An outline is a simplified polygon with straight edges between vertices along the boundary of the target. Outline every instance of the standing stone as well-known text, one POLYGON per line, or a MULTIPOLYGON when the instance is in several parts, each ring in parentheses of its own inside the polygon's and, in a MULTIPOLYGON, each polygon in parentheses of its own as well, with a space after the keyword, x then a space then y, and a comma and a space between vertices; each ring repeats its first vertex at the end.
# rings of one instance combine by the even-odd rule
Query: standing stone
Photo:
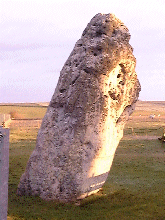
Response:
POLYGON ((9 165, 9 129, 5 129, 0 126, 0 220, 7 220, 8 201, 8 183, 9 165))
POLYGON ((123 134, 123 129, 128 117, 132 112, 139 95, 140 89, 140 85, 135 70, 136 60, 133 54, 133 50, 129 43, 130 35, 126 26, 112 14, 102 14, 98 13, 90 22, 85 29, 81 37, 78 41, 61 71, 58 83, 49 105, 38 134, 36 146, 28 162, 26 170, 22 176, 18 188, 18 195, 37 195, 46 200, 58 200, 67 202, 82 198, 98 191, 102 186, 106 180, 111 166, 116 149, 123 134))

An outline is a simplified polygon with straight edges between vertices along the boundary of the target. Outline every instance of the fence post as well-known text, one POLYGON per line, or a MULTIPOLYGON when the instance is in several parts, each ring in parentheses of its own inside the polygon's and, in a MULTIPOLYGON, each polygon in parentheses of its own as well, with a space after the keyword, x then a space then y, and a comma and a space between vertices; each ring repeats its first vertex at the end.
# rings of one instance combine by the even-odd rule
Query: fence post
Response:
POLYGON ((6 220, 7 218, 8 200, 8 184, 9 166, 9 129, 6 129, 0 126, 0 220, 6 220))

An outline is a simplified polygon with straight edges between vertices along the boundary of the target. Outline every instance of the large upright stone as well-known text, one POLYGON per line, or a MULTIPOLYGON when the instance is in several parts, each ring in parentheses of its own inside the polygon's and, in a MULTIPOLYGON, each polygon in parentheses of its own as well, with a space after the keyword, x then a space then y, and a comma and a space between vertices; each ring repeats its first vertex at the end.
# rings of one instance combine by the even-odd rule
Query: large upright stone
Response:
POLYGON ((28 162, 26 170, 22 176, 18 188, 18 194, 21 195, 25 194, 38 195, 42 198, 48 200, 70 201, 87 196, 99 190, 105 182, 113 160, 114 154, 119 142, 123 135, 123 129, 126 121, 134 109, 134 105, 138 98, 140 86, 135 70, 136 59, 133 55, 133 50, 129 43, 130 35, 126 26, 112 14, 97 14, 90 22, 85 29, 80 40, 77 41, 73 50, 61 71, 59 80, 38 134, 36 146, 28 162))

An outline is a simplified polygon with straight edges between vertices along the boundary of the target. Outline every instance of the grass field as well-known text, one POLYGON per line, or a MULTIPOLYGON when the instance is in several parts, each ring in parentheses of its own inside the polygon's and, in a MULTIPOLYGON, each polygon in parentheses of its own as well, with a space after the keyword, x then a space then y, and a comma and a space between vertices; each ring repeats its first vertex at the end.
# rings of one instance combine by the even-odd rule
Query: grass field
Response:
MULTIPOLYGON (((156 138, 161 136, 165 127, 165 102, 138 102, 136 109, 133 115, 130 119, 125 127, 124 136, 117 149, 111 170, 102 191, 81 201, 80 205, 72 204, 59 204, 55 202, 46 202, 37 197, 28 197, 26 196, 20 197, 16 195, 17 186, 20 178, 25 169, 29 157, 34 149, 38 128, 33 126, 14 126, 14 121, 12 122, 10 132, 10 148, 9 191, 8 220, 31 220, 35 219, 42 220, 56 220, 60 219, 73 220, 85 219, 90 220, 96 219, 107 220, 112 219, 149 220, 165 220, 165 147, 156 138), (153 120, 149 118, 149 114, 157 114, 153 120), (140 117, 139 113, 143 113, 140 117), (160 118, 156 116, 160 114, 160 118)), ((42 118, 47 108, 40 106, 28 106, 14 106, 15 111, 19 111, 19 114, 27 118, 42 118)), ((4 106, 0 104, 0 112, 7 113, 11 112, 11 106, 6 106, 4 111, 4 106)))
POLYGON ((47 108, 47 106, 33 103, 28 103, 24 104, 10 104, 12 105, 6 104, 0 104, 0 114, 7 114, 14 113, 16 119, 28 119, 43 118, 44 114, 45 115, 47 108))

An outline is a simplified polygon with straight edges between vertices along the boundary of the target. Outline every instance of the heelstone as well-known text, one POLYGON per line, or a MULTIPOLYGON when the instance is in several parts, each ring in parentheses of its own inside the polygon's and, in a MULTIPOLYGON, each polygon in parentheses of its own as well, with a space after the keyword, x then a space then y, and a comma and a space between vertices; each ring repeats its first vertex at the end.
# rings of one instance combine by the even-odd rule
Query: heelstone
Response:
POLYGON ((37 195, 46 200, 55 200, 67 202, 82 198, 98 191, 105 182, 111 167, 115 151, 123 134, 123 128, 129 116, 132 112, 139 95, 140 89, 140 85, 135 70, 136 60, 133 54, 133 50, 129 43, 130 35, 126 26, 112 14, 97 14, 90 22, 85 29, 81 37, 76 43, 74 48, 61 71, 58 83, 49 105, 38 134, 36 146, 28 162, 25 173, 22 175, 17 191, 19 195, 37 195))

